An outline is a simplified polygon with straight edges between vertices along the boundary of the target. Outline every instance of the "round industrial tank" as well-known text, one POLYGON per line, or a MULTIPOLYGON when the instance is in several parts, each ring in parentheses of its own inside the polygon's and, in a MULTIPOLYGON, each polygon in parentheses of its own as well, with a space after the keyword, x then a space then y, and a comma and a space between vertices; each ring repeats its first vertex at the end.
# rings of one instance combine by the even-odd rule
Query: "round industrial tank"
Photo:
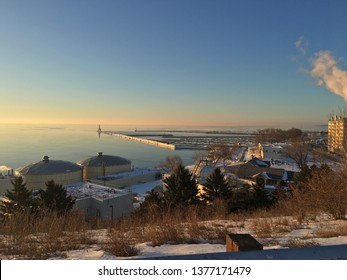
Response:
POLYGON ((108 155, 104 155, 100 151, 97 156, 94 156, 78 162, 79 165, 83 166, 83 179, 86 180, 93 178, 110 175, 125 172, 131 171, 131 161, 121 157, 117 156, 108 155))
POLYGON ((25 180, 27 188, 32 189, 46 189, 46 182, 53 179, 55 183, 64 185, 76 183, 82 181, 82 167, 74 163, 66 161, 58 160, 50 160, 48 156, 44 156, 42 161, 36 163, 32 163, 25 166, 16 170, 16 176, 22 176, 25 180))

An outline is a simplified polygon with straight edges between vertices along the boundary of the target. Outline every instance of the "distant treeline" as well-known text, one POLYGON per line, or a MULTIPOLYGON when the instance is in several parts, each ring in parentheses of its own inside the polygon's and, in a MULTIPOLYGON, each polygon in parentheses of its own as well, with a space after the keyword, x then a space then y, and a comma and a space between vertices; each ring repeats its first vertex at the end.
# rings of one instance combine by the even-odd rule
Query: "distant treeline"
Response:
POLYGON ((301 130, 297 128, 293 128, 286 130, 284 130, 276 128, 267 128, 265 129, 258 129, 255 134, 255 138, 256 142, 263 143, 285 142, 291 141, 303 138, 306 134, 301 130))

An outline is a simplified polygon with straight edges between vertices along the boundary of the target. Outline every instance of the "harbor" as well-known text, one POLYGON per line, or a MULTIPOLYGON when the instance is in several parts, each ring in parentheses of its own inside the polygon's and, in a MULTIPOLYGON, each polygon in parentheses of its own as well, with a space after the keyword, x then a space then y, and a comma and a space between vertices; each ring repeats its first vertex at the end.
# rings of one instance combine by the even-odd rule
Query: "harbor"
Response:
POLYGON ((248 145, 254 142, 254 133, 252 132, 207 131, 198 131, 194 130, 180 131, 167 131, 163 130, 149 131, 144 130, 142 131, 135 130, 135 132, 130 132, 122 133, 114 131, 101 131, 101 133, 120 138, 139 142, 160 148, 172 150, 205 150, 210 145, 223 143, 231 145, 236 143, 239 145, 248 145))

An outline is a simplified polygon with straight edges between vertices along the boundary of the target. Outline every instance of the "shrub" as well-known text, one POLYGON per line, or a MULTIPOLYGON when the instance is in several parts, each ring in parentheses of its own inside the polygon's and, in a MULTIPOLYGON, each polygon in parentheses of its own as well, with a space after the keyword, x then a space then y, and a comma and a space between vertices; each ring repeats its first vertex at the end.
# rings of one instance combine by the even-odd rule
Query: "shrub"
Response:
POLYGON ((112 229, 108 231, 108 233, 107 237, 108 237, 107 243, 103 246, 103 249, 112 254, 119 257, 127 257, 134 256, 138 255, 139 251, 135 246, 135 242, 124 233, 124 232, 112 229))

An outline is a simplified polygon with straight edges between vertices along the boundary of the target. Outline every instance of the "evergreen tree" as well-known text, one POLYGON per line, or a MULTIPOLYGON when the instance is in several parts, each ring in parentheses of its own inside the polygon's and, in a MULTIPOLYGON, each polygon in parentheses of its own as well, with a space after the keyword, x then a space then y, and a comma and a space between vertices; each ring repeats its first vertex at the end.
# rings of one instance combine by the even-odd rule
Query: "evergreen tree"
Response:
POLYGON ((261 177, 257 177, 256 179, 256 183, 253 186, 254 192, 252 202, 252 208, 261 208, 269 206, 271 203, 272 202, 270 196, 269 198, 269 194, 265 189, 265 180, 261 177))
POLYGON ((207 202, 211 202, 214 200, 218 198, 219 199, 230 200, 231 198, 232 193, 227 180, 224 177, 224 176, 219 168, 215 168, 213 173, 208 177, 206 182, 203 187, 204 192, 205 192, 203 196, 204 198, 207 202))
POLYGON ((294 178, 294 186, 299 189, 304 189, 307 183, 312 176, 312 170, 314 170, 318 167, 315 166, 309 167, 305 164, 306 165, 303 165, 300 171, 294 178))
POLYGON ((142 212, 143 211, 148 212, 149 210, 153 210, 162 209, 164 206, 163 194, 160 192, 153 190, 149 191, 151 192, 147 192, 147 196, 146 194, 145 199, 143 202, 140 207, 142 212))
POLYGON ((66 190, 61 186, 63 185, 55 184, 54 180, 51 180, 46 183, 46 190, 41 190, 39 194, 40 198, 43 208, 47 209, 50 211, 56 212, 58 215, 62 215, 67 213, 71 211, 76 200, 71 197, 71 196, 67 194, 66 190))
POLYGON ((33 200, 32 197, 32 190, 27 189, 22 177, 20 176, 11 180, 11 184, 13 185, 13 189, 9 190, 6 191, 5 195, 4 195, 7 200, 2 201, 1 209, 2 215, 7 214, 9 214, 22 213, 27 211, 30 210, 31 205, 33 200))
POLYGON ((245 187, 239 189, 236 188, 232 190, 232 194, 231 201, 228 203, 230 204, 229 209, 232 212, 237 212, 251 209, 253 194, 249 188, 245 187))
POLYGON ((199 201, 198 194, 198 190, 196 182, 194 177, 182 164, 178 164, 175 168, 173 174, 167 178, 163 180, 164 185, 166 189, 164 192, 164 198, 165 202, 169 205, 175 206, 185 204, 195 204, 199 201))

